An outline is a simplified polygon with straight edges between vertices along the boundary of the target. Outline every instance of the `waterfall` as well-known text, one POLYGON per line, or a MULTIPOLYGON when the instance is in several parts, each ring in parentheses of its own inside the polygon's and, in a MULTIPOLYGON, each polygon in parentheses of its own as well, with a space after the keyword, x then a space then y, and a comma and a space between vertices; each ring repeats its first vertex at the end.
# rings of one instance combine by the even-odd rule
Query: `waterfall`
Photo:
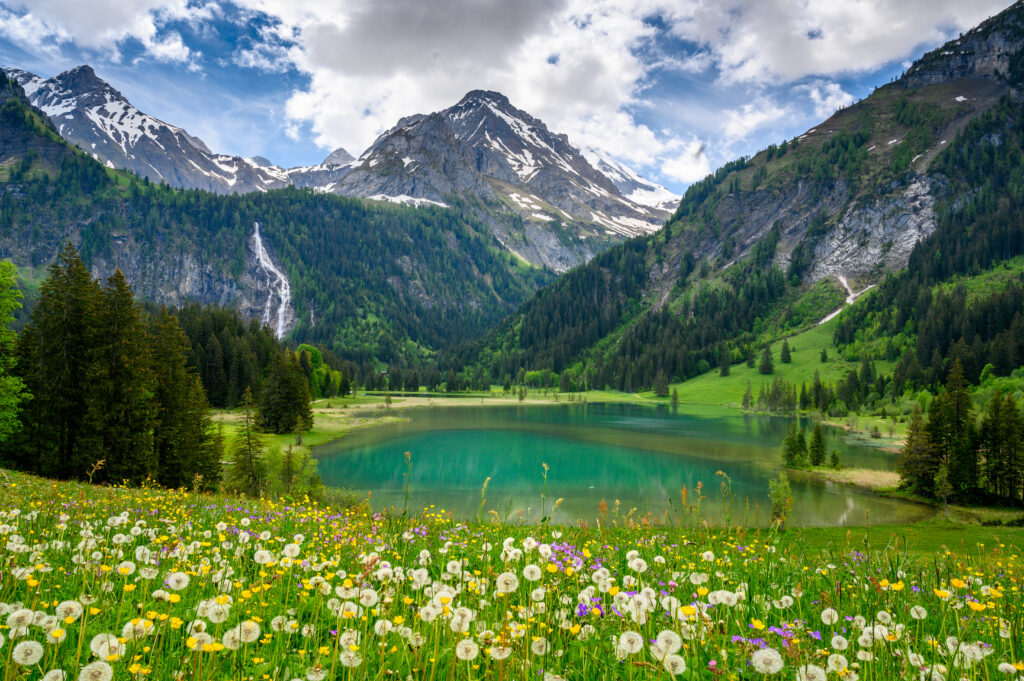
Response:
POLYGON ((285 275, 273 262, 262 241, 259 223, 254 221, 253 241, 257 264, 268 275, 270 290, 268 294, 261 319, 262 324, 274 326, 276 338, 282 338, 287 330, 288 311, 291 300, 291 290, 290 283, 285 275), (276 314, 276 324, 274 324, 273 303, 276 295, 279 301, 276 314))

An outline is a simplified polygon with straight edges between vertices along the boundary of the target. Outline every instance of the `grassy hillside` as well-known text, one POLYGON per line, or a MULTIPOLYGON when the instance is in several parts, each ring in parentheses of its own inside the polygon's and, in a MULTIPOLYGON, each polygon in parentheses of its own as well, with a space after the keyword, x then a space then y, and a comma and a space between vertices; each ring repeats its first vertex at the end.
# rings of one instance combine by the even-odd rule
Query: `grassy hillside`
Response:
POLYGON ((411 518, 370 516, 362 508, 327 508, 300 502, 287 506, 262 501, 150 489, 99 488, 0 472, 0 484, 7 502, 0 515, 6 541, 0 585, 8 626, 19 634, 5 645, 5 678, 74 675, 85 679, 346 678, 399 678, 476 679, 750 678, 751 668, 810 678, 829 664, 848 678, 897 679, 937 665, 969 680, 1004 677, 999 668, 1024 660, 1024 644, 1016 629, 1024 619, 1021 601, 1012 596, 1022 585, 1021 529, 980 530, 937 524, 925 527, 766 532, 699 527, 642 527, 609 517, 603 528, 456 522, 430 511, 411 518), (88 551, 67 536, 70 528, 87 537, 88 551))

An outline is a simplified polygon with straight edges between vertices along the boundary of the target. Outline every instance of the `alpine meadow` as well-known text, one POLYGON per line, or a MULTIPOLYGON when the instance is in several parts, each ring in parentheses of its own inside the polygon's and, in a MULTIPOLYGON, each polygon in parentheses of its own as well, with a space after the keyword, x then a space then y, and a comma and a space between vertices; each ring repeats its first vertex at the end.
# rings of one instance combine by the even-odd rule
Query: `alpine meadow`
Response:
POLYGON ((97 3, 0 1, 0 681, 578 680, 1024 681, 1024 0, 853 2, 503 0, 97 3))

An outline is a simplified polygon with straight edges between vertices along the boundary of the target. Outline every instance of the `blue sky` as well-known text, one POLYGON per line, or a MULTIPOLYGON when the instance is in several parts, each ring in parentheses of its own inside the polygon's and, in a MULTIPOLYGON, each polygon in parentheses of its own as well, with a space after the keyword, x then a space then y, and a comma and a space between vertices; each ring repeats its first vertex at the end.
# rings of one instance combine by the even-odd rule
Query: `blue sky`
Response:
POLYGON ((403 115, 444 109, 472 88, 497 90, 571 140, 609 153, 677 192, 726 161, 796 135, 899 75, 911 60, 1006 7, 1008 0, 717 0, 235 0, 89 0, 0 0, 0 62, 48 77, 85 62, 140 109, 201 136, 214 151, 245 156, 262 155, 283 166, 314 164, 339 145, 357 155, 403 115))

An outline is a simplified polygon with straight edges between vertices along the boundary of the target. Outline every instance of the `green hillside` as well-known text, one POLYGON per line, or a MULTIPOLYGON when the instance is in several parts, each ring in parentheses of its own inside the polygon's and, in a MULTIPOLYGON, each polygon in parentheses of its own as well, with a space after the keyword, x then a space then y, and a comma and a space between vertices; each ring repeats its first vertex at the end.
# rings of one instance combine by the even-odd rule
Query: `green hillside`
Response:
POLYGON ((122 268, 140 297, 159 303, 257 304, 250 273, 253 256, 247 244, 258 221, 267 248, 289 277, 297 323, 291 333, 293 341, 319 343, 348 359, 376 362, 428 362, 436 350, 485 333, 552 276, 511 256, 482 225, 462 210, 418 209, 291 189, 238 196, 220 196, 194 190, 178 191, 105 168, 58 137, 41 113, 29 106, 18 85, 4 79, 0 131, 0 256, 24 269, 24 288, 30 293, 39 268, 52 260, 66 240, 77 246, 95 275, 106 276, 122 268))

